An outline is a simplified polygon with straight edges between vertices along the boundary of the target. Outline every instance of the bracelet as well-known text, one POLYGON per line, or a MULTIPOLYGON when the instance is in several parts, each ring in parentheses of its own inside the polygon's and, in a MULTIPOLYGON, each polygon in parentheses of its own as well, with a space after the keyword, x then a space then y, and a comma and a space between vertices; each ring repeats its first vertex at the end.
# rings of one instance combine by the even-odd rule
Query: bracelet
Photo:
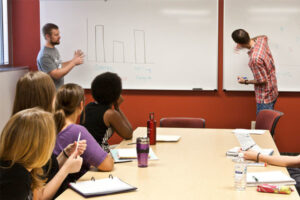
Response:
POLYGON ((256 161, 258 164, 259 160, 259 157, 261 153, 259 152, 257 155, 256 161))
POLYGON ((70 158, 69 157, 63 148, 63 153, 66 158, 70 158))
POLYGON ((245 84, 248 85, 248 80, 245 80, 245 84))

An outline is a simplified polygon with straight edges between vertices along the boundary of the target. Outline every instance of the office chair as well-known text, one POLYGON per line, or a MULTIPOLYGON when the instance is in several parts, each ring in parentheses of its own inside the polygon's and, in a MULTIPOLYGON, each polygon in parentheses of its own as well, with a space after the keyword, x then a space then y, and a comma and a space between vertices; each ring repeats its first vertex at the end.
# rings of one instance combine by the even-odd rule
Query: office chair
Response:
POLYGON ((171 117, 169 118, 162 118, 160 121, 160 127, 169 127, 186 128, 205 128, 205 119, 201 118, 196 118, 178 117, 171 117))
POLYGON ((269 130, 272 136, 273 137, 274 137, 275 131, 276 126, 280 117, 284 115, 283 113, 278 111, 272 110, 261 110, 258 114, 256 118, 256 124, 255 129, 262 129, 269 130))

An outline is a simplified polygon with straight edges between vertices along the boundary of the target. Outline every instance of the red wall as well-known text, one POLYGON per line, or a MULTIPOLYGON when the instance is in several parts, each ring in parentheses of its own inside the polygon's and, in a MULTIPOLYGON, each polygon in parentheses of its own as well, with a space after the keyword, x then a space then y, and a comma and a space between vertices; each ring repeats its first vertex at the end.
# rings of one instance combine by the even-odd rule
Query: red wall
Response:
MULTIPOLYGON (((206 128, 250 128, 250 121, 255 119, 255 98, 253 92, 226 92, 222 91, 223 55, 223 4, 224 0, 219 0, 219 46, 218 53, 219 57, 218 68, 218 88, 221 88, 216 92, 158 91, 124 91, 123 94, 125 100, 121 107, 131 122, 134 128, 141 126, 145 126, 147 121, 149 112, 155 112, 157 121, 162 117, 172 116, 201 117, 206 118, 206 128)), ((36 57, 39 50, 40 42, 39 9, 39 0, 13 0, 13 46, 14 58, 13 56, 14 65, 22 66, 27 65, 32 69, 36 69, 36 57)), ((300 93, 296 93, 280 92, 278 100, 275 108, 285 114, 279 121, 276 131, 276 143, 280 151, 285 152, 300 152, 300 127, 296 123, 300 123, 298 115, 300 108, 300 93)), ((87 102, 92 100, 90 91, 86 91, 87 95, 87 102)), ((119 138, 115 137, 112 141, 116 142, 119 138)))
POLYGON ((39 0, 12 0, 12 24, 13 56, 13 64, 16 66, 29 66, 33 70, 37 70, 36 63, 36 58, 40 48, 40 30, 39 7, 39 0))

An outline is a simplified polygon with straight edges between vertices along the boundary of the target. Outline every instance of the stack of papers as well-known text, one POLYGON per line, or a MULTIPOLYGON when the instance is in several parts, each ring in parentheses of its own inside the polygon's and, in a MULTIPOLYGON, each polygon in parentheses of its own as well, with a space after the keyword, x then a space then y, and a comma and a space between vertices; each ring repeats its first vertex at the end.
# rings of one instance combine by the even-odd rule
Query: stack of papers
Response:
MULTIPOLYGON (((250 149, 258 152, 259 152, 264 155, 272 155, 274 151, 273 149, 262 149, 256 145, 254 146, 250 149)), ((241 147, 235 147, 231 149, 226 152, 226 156, 238 156, 238 154, 241 149, 241 147)))
POLYGON ((116 177, 110 177, 112 178, 100 179, 98 180, 82 181, 74 183, 70 183, 70 187, 77 192, 83 196, 86 197, 98 196, 110 194, 124 192, 138 189, 124 182, 118 178, 116 177))
MULTIPOLYGON (((128 148, 124 149, 118 149, 118 155, 119 159, 136 159, 137 157, 137 152, 135 148, 128 148)), ((150 157, 150 154, 148 154, 148 157, 150 157)))
POLYGON ((245 133, 252 134, 261 135, 265 133, 266 131, 267 130, 253 129, 237 129, 233 130, 233 133, 245 133))
MULTIPOLYGON (((111 149, 111 154, 113 158, 115 163, 128 162, 132 161, 133 160, 137 159, 137 155, 136 148, 125 148, 123 149, 111 149)), ((158 160, 158 158, 154 152, 153 151, 151 147, 149 149, 149 160, 158 160)))
POLYGON ((295 180, 290 177, 282 172, 280 171, 270 171, 268 172, 258 172, 248 173, 247 176, 247 186, 255 186, 261 184, 271 184, 288 185, 292 185, 296 184, 295 180))
POLYGON ((171 135, 157 135, 156 137, 156 141, 159 142, 175 142, 180 141, 178 140, 182 137, 181 136, 171 135))

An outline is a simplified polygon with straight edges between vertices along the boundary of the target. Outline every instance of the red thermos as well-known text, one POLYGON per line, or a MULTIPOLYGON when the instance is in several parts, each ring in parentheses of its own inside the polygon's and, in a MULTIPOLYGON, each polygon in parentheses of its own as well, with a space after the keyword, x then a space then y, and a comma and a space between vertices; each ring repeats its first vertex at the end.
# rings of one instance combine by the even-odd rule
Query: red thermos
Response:
POLYGON ((149 120, 147 122, 147 137, 148 137, 150 141, 150 145, 155 145, 156 143, 156 121, 154 119, 154 113, 152 112, 150 113, 149 114, 149 120))

